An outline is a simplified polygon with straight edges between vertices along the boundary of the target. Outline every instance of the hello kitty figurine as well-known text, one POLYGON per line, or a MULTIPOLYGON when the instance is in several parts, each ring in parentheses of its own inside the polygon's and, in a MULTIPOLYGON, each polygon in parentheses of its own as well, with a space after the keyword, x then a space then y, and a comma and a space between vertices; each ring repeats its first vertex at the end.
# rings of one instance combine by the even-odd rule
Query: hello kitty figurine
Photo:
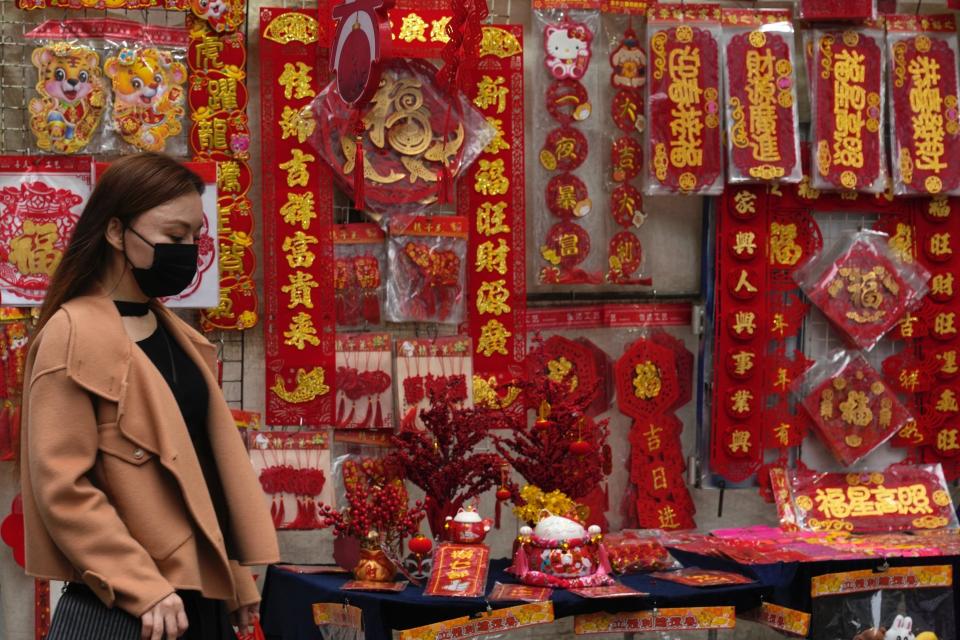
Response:
POLYGON ((555 79, 579 79, 583 77, 589 64, 591 56, 591 43, 594 35, 587 26, 578 22, 564 21, 557 24, 552 24, 547 26, 544 33, 544 46, 546 54, 545 63, 555 79))
POLYGON ((891 627, 886 632, 884 640, 915 640, 915 636, 912 631, 912 619, 901 615, 897 615, 891 627))

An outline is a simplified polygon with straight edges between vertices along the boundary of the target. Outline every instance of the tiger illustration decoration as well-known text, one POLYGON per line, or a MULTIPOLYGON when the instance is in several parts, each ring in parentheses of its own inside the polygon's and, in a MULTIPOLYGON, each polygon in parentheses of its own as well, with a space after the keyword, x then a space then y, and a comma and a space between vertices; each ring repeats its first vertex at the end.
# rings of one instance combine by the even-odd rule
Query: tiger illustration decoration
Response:
POLYGON ((244 19, 245 3, 238 0, 191 0, 190 4, 194 15, 206 21, 210 28, 218 33, 222 33, 235 31, 244 19))
POLYGON ((184 84, 187 78, 187 71, 183 64, 175 60, 170 52, 150 47, 135 49, 122 49, 117 56, 108 58, 103 69, 111 81, 114 97, 112 118, 116 129, 127 143, 146 151, 163 151, 169 138, 182 132, 181 121, 184 115, 184 84))
POLYGON ((66 154, 79 152, 90 142, 99 124, 106 99, 99 55, 90 47, 64 42, 59 42, 33 49, 32 61, 38 72, 37 93, 39 97, 30 99, 30 125, 38 147, 43 150, 66 154))

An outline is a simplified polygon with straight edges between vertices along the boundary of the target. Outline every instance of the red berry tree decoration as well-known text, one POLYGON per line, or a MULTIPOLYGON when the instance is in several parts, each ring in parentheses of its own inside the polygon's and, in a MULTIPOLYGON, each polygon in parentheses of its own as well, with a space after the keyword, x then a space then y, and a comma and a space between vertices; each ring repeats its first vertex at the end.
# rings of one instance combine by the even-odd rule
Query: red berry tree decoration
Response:
POLYGON ((440 537, 444 529, 445 517, 454 515, 469 500, 500 484, 502 459, 497 454, 475 452, 478 445, 487 438, 494 429, 501 429, 508 425, 500 413, 478 408, 465 409, 458 406, 451 395, 452 388, 434 389, 430 393, 430 407, 420 413, 424 429, 412 428, 401 431, 392 438, 395 450, 388 460, 401 469, 406 479, 426 492, 426 513, 433 537, 440 537))
MULTIPOLYGON (((589 415, 590 409, 602 392, 600 384, 583 384, 576 370, 569 367, 570 361, 559 357, 535 342, 536 346, 526 359, 527 380, 512 383, 521 388, 526 410, 522 415, 510 415, 511 427, 505 436, 494 435, 495 448, 530 485, 534 485, 546 493, 557 490, 574 499, 582 498, 594 490, 611 470, 611 452, 607 442, 609 431, 607 419, 596 421, 589 415), (531 423, 526 415, 531 411, 536 412, 536 419, 531 423)), ((514 503, 523 504, 518 491, 514 490, 514 503)))
POLYGON ((343 466, 343 474, 347 506, 339 511, 327 505, 322 505, 320 513, 325 525, 333 527, 336 537, 353 537, 365 542, 376 542, 393 551, 400 550, 402 539, 415 535, 425 514, 423 502, 417 501, 411 508, 408 503, 408 497, 400 471, 396 466, 382 459, 367 458, 360 460, 347 460, 343 466))

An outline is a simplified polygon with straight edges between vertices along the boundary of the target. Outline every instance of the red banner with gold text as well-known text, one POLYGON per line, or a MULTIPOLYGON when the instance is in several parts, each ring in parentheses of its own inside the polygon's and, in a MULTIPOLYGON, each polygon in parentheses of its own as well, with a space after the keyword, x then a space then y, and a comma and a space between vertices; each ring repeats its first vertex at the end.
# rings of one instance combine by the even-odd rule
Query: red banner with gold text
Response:
POLYGON ((497 131, 496 137, 488 144, 480 158, 490 163, 501 163, 508 185, 504 193, 488 193, 478 187, 477 179, 482 161, 460 178, 457 211, 471 222, 467 263, 468 277, 468 322, 474 346, 474 379, 480 378, 489 383, 492 376, 502 383, 510 379, 509 368, 522 361, 525 353, 526 279, 525 251, 524 106, 522 30, 520 25, 484 26, 479 62, 471 71, 464 84, 467 96, 497 131), (480 304, 477 294, 484 285, 507 291, 506 304, 494 310, 480 304))
POLYGON ((310 104, 326 78, 326 56, 317 45, 318 29, 313 12, 272 8, 261 9, 261 49, 263 141, 262 170, 264 221, 266 323, 265 334, 267 388, 266 423, 278 425, 326 426, 332 423, 332 385, 335 366, 335 329, 332 237, 333 189, 331 174, 307 142, 314 126, 310 104))

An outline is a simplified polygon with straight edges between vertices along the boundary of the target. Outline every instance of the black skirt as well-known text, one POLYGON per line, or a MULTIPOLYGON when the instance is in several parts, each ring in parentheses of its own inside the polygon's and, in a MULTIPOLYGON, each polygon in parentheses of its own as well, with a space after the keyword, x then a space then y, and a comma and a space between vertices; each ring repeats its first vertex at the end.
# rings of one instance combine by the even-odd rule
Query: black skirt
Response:
MULTIPOLYGON (((140 638, 141 621, 118 608, 108 609, 86 584, 69 581, 54 612, 48 640, 136 640, 140 638)), ((224 601, 205 598, 199 591, 187 590, 176 590, 183 601, 189 625, 186 634, 180 636, 181 640, 237 640, 224 601)))

